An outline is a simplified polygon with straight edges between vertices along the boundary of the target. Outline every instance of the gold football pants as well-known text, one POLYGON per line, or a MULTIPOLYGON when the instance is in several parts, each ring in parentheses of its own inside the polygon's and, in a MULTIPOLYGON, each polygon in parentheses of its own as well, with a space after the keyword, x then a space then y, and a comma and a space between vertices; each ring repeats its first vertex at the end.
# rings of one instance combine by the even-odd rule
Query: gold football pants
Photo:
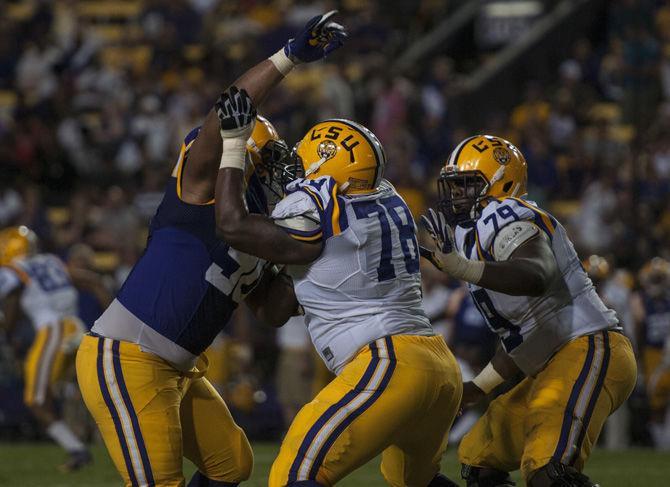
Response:
POLYGON ((670 367, 664 364, 663 358, 664 352, 663 348, 646 347, 643 353, 643 359, 645 378, 649 403, 651 410, 655 413, 664 413, 670 399, 670 367))
POLYGON ((458 453, 460 462, 468 465, 491 468, 509 472, 520 468, 525 479, 553 459, 581 470, 592 449, 608 416, 628 398, 636 382, 637 368, 631 345, 628 339, 620 333, 603 331, 575 339, 562 347, 536 377, 527 377, 511 390, 492 401, 485 413, 461 442, 458 453))
POLYGON ((235 423, 223 400, 210 383, 197 371, 181 373, 155 354, 142 352, 138 345, 95 336, 86 335, 78 351, 76 366, 79 385, 85 403, 96 422, 112 459, 127 486, 183 486, 185 482, 182 471, 182 457, 186 457, 196 465, 200 472, 210 479, 224 482, 235 483, 248 479, 252 469, 253 455, 245 434, 235 423))
POLYGON ((382 452, 382 473, 387 482, 394 487, 425 487, 438 472, 441 458, 447 446, 447 435, 458 409, 462 393, 462 384, 458 365, 441 336, 430 337, 401 335, 379 339, 362 349, 326 387, 297 414, 282 444, 279 455, 272 466, 269 483, 270 487, 281 487, 295 482, 314 481, 324 486, 331 486, 382 452))
POLYGON ((72 363, 75 351, 83 334, 84 327, 78 319, 74 317, 64 319, 55 324, 45 326, 38 330, 28 351, 24 364, 24 403, 29 406, 44 404, 51 388, 55 382, 63 378, 64 373, 72 363))

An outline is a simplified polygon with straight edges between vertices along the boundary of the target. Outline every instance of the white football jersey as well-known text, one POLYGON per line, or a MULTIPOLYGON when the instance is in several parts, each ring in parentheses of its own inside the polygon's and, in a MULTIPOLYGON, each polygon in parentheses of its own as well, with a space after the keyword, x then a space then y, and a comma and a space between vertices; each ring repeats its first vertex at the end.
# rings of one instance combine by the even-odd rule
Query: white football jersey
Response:
POLYGON ((23 311, 37 330, 47 326, 54 325, 64 318, 77 315, 77 292, 72 283, 68 272, 64 264, 57 256, 50 254, 40 254, 32 256, 16 259, 8 266, 0 268, 0 299, 19 287, 23 286, 20 303, 23 311))
POLYGON ((546 293, 539 297, 513 296, 489 290, 469 283, 469 289, 477 306, 486 319, 491 329, 499 335, 506 351, 524 373, 532 375, 538 372, 559 348, 574 338, 602 330, 611 329, 621 330, 615 313, 604 305, 585 271, 563 226, 554 218, 531 202, 516 198, 490 201, 473 227, 457 227, 455 233, 456 246, 461 255, 473 260, 496 260, 494 253, 496 236, 502 228, 518 221, 530 221, 546 234, 557 262, 559 272, 546 293))
POLYGON ((287 187, 290 194, 275 207, 271 217, 296 238, 304 240, 323 240, 323 251, 319 258, 307 266, 290 266, 289 272, 293 278, 296 297, 305 310, 306 324, 315 347, 329 369, 337 373, 363 347, 374 340, 390 335, 406 334, 419 335, 434 335, 431 325, 422 307, 421 280, 419 269, 419 255, 415 224, 407 205, 389 182, 383 181, 379 190, 372 194, 356 196, 337 196, 334 181, 331 177, 322 177, 315 180, 297 180, 287 187))

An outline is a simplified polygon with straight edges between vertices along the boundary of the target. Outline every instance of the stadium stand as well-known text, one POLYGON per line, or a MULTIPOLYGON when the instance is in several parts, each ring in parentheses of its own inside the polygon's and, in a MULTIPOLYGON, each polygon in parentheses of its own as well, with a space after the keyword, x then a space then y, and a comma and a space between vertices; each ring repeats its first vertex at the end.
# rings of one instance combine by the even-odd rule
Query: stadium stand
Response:
MULTIPOLYGON (((390 66, 413 44, 442 27, 441 22, 467 2, 392 2, 325 1, 219 2, 215 0, 129 0, 55 1, 19 0, 0 3, 0 228, 23 223, 36 231, 45 248, 67 259, 72 246, 84 244, 93 250, 92 269, 105 275, 110 292, 117 290, 142 250, 149 218, 161 200, 163 184, 177 158, 181 137, 198 124, 222 88, 259 59, 272 53, 284 38, 315 13, 337 3, 349 26, 352 42, 323 66, 302 68, 261 107, 290 145, 316 120, 334 116, 355 118, 369 126, 382 140, 390 162, 388 174, 417 216, 435 201, 435 176, 454 143, 470 132, 497 133, 518 145, 528 160, 531 195, 566 221, 581 256, 596 254, 606 257, 611 268, 604 281, 628 297, 638 291, 637 272, 654 257, 670 258, 670 48, 670 1, 622 1, 590 2, 598 20, 584 24, 574 42, 560 46, 550 43, 544 48, 562 53, 552 72, 523 73, 524 83, 506 95, 500 106, 490 105, 465 118, 459 97, 476 95, 467 91, 478 67, 494 59, 496 49, 480 49, 474 41, 459 42, 474 31, 476 11, 447 42, 431 47, 416 64, 390 66)), ((245 310, 239 310, 219 344, 221 369, 217 383, 251 438, 279 437, 283 427, 274 374, 279 352, 273 331, 255 324, 245 310)), ((12 357, 23 352, 28 338, 20 335, 15 343, 0 342, 0 391, 0 438, 36 435, 28 415, 21 411, 20 382, 12 357)), ((460 288, 442 277, 430 277, 431 294, 439 297, 434 311, 452 345, 475 370, 486 362, 476 344, 457 341, 469 313, 460 288)), ((639 412, 617 427, 632 431, 621 442, 649 443, 643 389, 631 399, 630 407, 639 412)), ((629 298, 622 300, 620 313, 631 315, 629 298)), ((551 15, 553 2, 544 2, 543 15, 551 15)), ((303 374, 308 382, 317 371, 303 374)))

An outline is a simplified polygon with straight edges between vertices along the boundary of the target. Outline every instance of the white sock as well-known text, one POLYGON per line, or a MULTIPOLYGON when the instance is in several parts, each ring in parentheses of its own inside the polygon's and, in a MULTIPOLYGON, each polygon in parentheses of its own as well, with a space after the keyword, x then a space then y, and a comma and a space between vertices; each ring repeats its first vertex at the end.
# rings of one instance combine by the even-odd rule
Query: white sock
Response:
POLYGON ((52 423, 47 427, 46 431, 49 436, 64 449, 69 452, 80 451, 85 449, 85 445, 78 439, 66 424, 61 419, 52 423))

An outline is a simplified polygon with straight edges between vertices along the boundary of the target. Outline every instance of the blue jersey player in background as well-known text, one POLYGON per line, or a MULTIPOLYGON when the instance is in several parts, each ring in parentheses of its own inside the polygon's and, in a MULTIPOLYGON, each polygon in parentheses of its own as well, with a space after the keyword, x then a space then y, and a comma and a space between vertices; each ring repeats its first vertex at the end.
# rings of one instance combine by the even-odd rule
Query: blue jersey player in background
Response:
MULTIPOLYGON (((162 201, 151 222, 147 247, 116 297, 83 340, 77 355, 77 376, 84 401, 96 421, 112 459, 127 486, 183 486, 182 457, 190 459, 198 469, 188 486, 234 486, 249 477, 254 459, 245 433, 236 425, 220 395, 203 376, 208 364, 203 352, 226 323, 237 305, 244 300, 260 321, 279 326, 297 311, 291 280, 264 260, 238 252, 217 236, 214 199, 220 162, 229 153, 247 152, 245 200, 250 212, 268 214, 265 186, 273 185, 281 157, 288 153, 271 124, 259 116, 250 139, 239 147, 228 147, 222 143, 216 110, 210 111, 202 126, 187 135, 162 201)), ((316 61, 341 45, 346 35, 342 27, 329 20, 335 12, 313 18, 303 31, 270 58, 253 67, 235 82, 258 102, 298 63, 316 61)))

